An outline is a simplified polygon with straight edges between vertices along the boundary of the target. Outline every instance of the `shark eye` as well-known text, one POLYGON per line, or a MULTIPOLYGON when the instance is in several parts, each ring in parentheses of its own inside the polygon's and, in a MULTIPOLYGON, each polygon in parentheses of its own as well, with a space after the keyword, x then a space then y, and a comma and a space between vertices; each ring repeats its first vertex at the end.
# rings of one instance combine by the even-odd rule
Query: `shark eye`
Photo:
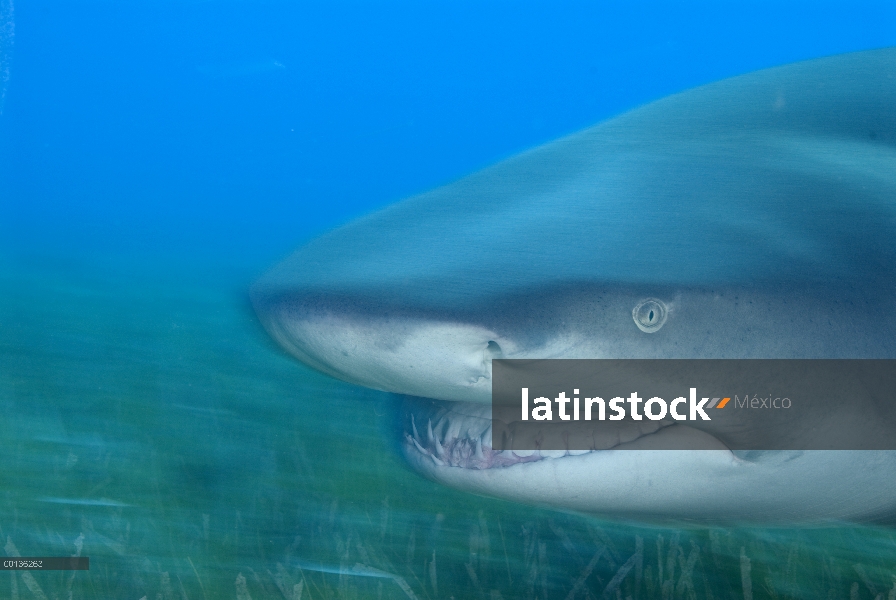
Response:
POLYGON ((648 298, 639 302, 633 310, 632 314, 635 323, 640 330, 646 333, 652 333, 657 331, 664 325, 667 315, 667 307, 662 301, 652 298, 648 298))

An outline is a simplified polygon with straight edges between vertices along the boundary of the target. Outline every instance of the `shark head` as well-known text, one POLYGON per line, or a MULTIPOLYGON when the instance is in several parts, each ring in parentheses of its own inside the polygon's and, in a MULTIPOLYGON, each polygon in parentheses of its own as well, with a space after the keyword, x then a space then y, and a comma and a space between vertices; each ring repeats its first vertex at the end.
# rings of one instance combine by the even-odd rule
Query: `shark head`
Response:
POLYGON ((748 74, 671 96, 509 159, 443 187, 385 208, 314 240, 268 272, 252 287, 252 301, 265 328, 287 351, 306 364, 345 381, 405 396, 403 446, 410 465, 431 479, 472 492, 564 509, 635 518, 705 521, 742 520, 780 522, 884 518, 896 514, 896 469, 896 454, 884 451, 732 452, 710 434, 680 426, 644 428, 608 440, 589 451, 495 452, 490 435, 491 361, 496 358, 896 358, 896 48, 809 61, 748 74), (704 450, 652 450, 661 436, 666 446, 677 437, 702 438, 704 450))

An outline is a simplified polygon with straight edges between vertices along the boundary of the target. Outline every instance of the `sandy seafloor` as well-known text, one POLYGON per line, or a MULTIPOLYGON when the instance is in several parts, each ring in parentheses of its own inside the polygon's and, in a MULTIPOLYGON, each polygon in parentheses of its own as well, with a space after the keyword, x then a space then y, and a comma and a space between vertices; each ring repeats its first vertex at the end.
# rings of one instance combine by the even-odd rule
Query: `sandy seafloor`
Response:
POLYGON ((807 528, 649 526, 573 515, 464 494, 422 479, 408 469, 396 451, 391 396, 349 385, 309 370, 283 354, 263 333, 246 299, 251 281, 300 242, 341 222, 665 94, 750 70, 822 55, 896 44, 896 11, 890 3, 715 3, 611 5, 538 3, 28 2, 18 1, 6 99, 0 119, 0 549, 3 556, 89 555, 91 569, 79 572, 0 572, 0 598, 178 599, 259 598, 579 599, 776 598, 896 600, 896 529, 846 524, 807 528))

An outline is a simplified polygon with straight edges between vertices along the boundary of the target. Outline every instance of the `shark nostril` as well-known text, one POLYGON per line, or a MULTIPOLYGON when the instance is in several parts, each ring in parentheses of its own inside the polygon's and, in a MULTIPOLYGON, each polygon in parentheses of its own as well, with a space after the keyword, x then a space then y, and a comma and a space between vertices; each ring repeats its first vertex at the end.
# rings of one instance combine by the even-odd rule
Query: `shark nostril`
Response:
POLYGON ((667 315, 667 307, 662 301, 652 298, 647 298, 638 303, 633 310, 632 314, 636 325, 642 331, 648 333, 652 333, 658 330, 664 325, 667 315))

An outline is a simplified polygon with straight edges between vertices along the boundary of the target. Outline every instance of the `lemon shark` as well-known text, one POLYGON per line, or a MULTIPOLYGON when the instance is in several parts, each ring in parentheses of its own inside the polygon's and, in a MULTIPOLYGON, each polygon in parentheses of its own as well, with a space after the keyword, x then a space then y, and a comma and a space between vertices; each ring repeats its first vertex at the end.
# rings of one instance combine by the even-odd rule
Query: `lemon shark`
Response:
MULTIPOLYGON (((265 328, 287 351, 309 366, 354 384, 404 395, 402 449, 411 467, 435 481, 474 493, 567 510, 634 519, 706 522, 806 523, 839 520, 888 520, 896 516, 896 451, 732 451, 706 432, 648 423, 624 436, 596 442, 591 450, 494 450, 488 416, 493 358, 896 358, 896 47, 811 60, 747 74, 672 95, 506 160, 440 188, 386 207, 315 239, 271 269, 251 289, 252 302, 265 328), (651 450, 657 438, 704 435, 702 450, 651 450)), ((825 425, 826 413, 819 411, 810 427, 825 425)))

